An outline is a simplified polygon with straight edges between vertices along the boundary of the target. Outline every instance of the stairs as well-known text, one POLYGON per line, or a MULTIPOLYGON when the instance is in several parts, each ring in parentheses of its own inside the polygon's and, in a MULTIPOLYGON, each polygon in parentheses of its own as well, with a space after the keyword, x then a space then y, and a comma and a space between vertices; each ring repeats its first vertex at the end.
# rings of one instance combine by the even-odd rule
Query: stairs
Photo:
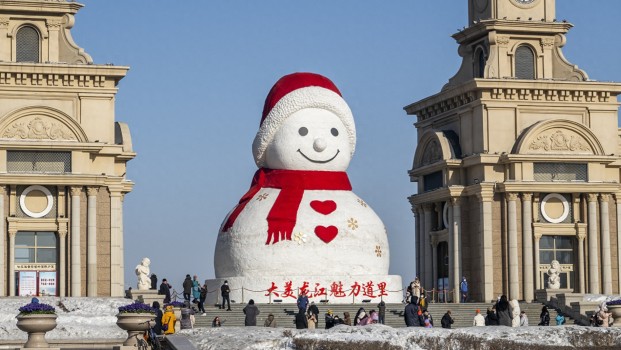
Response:
MULTIPOLYGON (((441 327, 440 320, 447 310, 451 310, 455 323, 451 326, 454 328, 471 327, 476 309, 481 309, 481 314, 485 316, 487 308, 493 305, 489 303, 467 303, 463 304, 441 303, 432 303, 427 307, 433 318, 435 327, 441 327)), ((246 304, 231 304, 232 311, 221 310, 213 305, 206 306, 207 316, 196 315, 196 322, 195 327, 210 327, 213 320, 216 316, 220 317, 223 327, 236 326, 243 326, 245 316, 242 311, 246 304)), ((274 315, 278 327, 295 328, 294 317, 298 307, 294 304, 285 304, 275 303, 273 304, 256 304, 260 311, 257 321, 257 326, 261 326, 270 313, 274 315)), ((368 312, 372 310, 377 310, 377 303, 341 304, 320 304, 316 304, 320 310, 318 328, 325 328, 324 314, 330 309, 343 319, 343 312, 349 312, 352 321, 358 309, 362 307, 368 312)), ((386 304, 386 325, 393 327, 405 327, 403 316, 405 304, 386 304)), ((520 308, 525 311, 529 319, 529 326, 538 325, 539 317, 543 304, 537 303, 520 303, 520 308)), ((556 312, 550 308, 551 325, 555 325, 556 312)), ((567 324, 572 324, 573 320, 566 316, 567 324)))

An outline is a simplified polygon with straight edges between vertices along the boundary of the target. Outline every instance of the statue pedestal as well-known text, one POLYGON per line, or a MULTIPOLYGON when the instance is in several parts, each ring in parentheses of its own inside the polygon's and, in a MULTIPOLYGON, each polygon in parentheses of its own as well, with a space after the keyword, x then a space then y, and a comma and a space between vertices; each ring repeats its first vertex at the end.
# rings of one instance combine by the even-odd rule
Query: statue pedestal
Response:
POLYGON ((551 298, 556 298, 557 294, 566 294, 573 293, 573 289, 541 289, 535 291, 535 299, 540 302, 545 303, 549 303, 551 300, 551 298))
POLYGON ((163 301, 166 295, 159 295, 157 290, 152 289, 146 290, 136 290, 132 289, 130 293, 131 300, 140 301, 148 305, 152 305, 153 301, 158 301, 163 308, 163 301))

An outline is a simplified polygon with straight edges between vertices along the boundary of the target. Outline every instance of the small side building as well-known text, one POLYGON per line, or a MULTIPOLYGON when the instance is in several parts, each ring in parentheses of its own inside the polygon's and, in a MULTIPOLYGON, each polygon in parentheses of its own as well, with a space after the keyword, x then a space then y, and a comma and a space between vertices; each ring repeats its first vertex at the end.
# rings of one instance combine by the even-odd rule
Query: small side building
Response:
POLYGON ((118 83, 127 73, 128 67, 93 64, 92 58, 73 41, 71 34, 75 14, 83 5, 70 1, 22 0, 18 1, 0 0, 0 296, 30 295, 83 296, 124 296, 123 265, 123 196, 132 190, 133 183, 126 178, 126 163, 135 157, 128 125, 115 121, 115 98, 118 83))

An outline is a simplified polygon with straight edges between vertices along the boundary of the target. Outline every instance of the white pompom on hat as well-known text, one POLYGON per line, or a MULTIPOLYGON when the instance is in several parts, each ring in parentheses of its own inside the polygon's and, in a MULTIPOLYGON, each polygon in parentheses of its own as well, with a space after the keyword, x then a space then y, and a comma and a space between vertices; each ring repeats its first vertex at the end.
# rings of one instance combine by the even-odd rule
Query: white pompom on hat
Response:
POLYGON ((266 163, 265 158, 265 152, 268 146, 272 142, 274 135, 286 119, 295 112, 307 108, 316 108, 328 110, 338 116, 346 127, 352 155, 355 149, 356 137, 355 126, 352 113, 335 84, 329 79, 321 75, 313 73, 301 72, 284 76, 277 81, 266 98, 259 130, 256 135, 252 146, 254 158, 258 167, 264 167, 266 163))

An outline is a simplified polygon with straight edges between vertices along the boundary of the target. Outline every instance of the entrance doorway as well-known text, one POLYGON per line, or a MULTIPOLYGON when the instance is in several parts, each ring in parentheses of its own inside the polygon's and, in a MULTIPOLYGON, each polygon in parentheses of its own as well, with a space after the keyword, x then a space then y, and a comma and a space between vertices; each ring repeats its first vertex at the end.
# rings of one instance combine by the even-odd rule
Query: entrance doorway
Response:
POLYGON ((48 295, 57 296, 58 292, 57 284, 58 276, 57 266, 58 262, 58 240, 55 232, 31 232, 21 231, 16 233, 14 254, 16 287, 15 295, 20 296, 31 296, 35 295, 44 296, 48 295))
POLYGON ((540 262, 539 271, 540 285, 544 288, 548 288, 548 276, 547 272, 550 267, 551 262, 554 260, 558 261, 560 265, 560 289, 575 289, 575 275, 574 268, 576 260, 576 238, 572 236, 549 236, 543 235, 540 240, 539 254, 540 262))
POLYGON ((437 270, 438 276, 436 276, 437 280, 438 292, 438 302, 445 302, 445 298, 448 293, 449 285, 448 286, 449 268, 448 263, 449 255, 448 242, 439 242, 437 246, 437 259, 436 263, 438 267, 437 270))

